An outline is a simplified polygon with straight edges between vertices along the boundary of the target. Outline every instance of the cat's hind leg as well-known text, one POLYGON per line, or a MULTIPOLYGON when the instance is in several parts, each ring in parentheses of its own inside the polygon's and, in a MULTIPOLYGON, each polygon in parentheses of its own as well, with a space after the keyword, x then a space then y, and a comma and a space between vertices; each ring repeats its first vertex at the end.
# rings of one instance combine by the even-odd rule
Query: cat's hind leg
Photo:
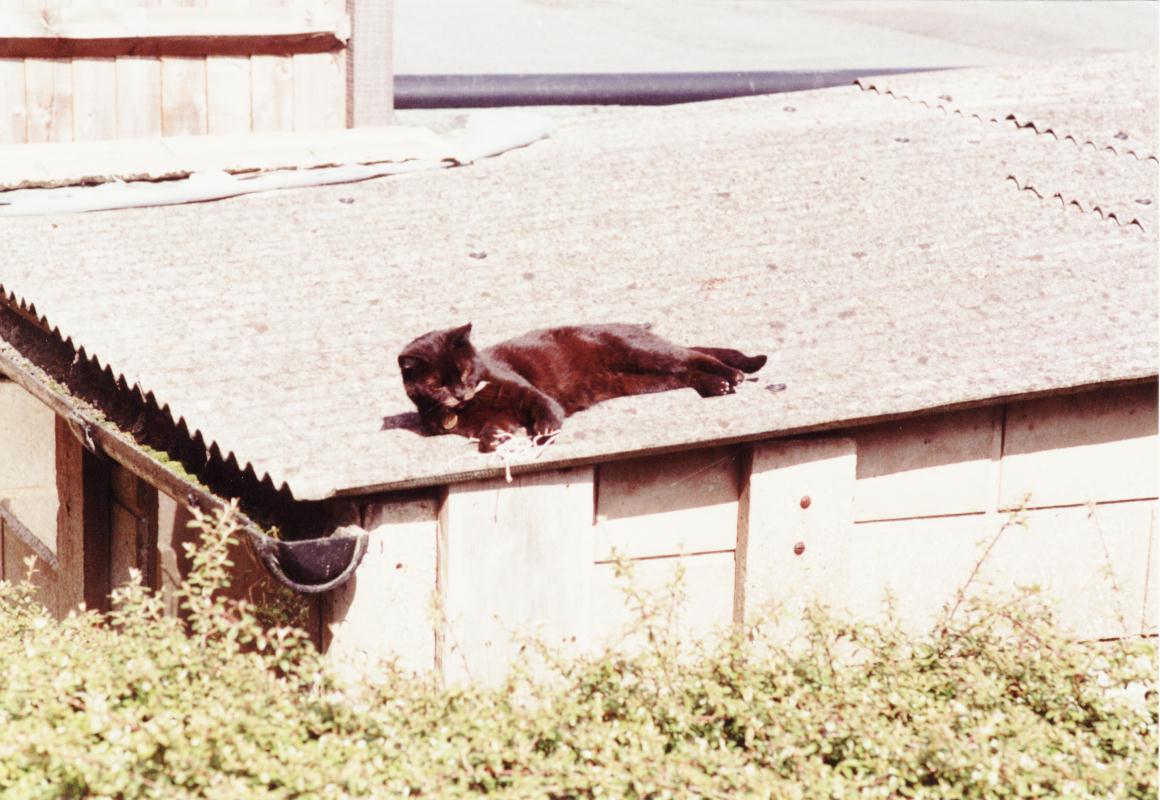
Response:
POLYGON ((763 355, 747 356, 743 353, 735 349, 698 346, 694 346, 689 349, 714 357, 727 365, 741 370, 746 373, 753 373, 761 369, 767 363, 767 357, 763 355))
MULTIPOLYGON (((744 379, 744 373, 738 368, 717 357, 717 351, 731 358, 735 355, 745 357, 736 351, 691 348, 676 344, 636 326, 617 326, 616 330, 603 331, 600 336, 601 357, 607 368, 618 373, 659 376, 650 392, 673 388, 671 381, 678 386, 690 386, 704 396, 714 396, 731 393, 734 387, 744 379)), ((745 366, 757 368, 761 365, 747 360, 745 366)))
POLYGON ((692 371, 688 378, 688 385, 696 390, 701 397, 710 397, 721 396, 735 393, 735 388, 739 380, 732 380, 719 375, 701 371, 692 371))

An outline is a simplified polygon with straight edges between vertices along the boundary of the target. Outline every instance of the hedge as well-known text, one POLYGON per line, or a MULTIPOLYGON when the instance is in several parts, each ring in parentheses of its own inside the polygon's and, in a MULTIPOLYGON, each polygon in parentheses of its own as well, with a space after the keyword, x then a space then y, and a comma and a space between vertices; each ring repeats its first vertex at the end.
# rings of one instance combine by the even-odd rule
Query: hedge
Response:
POLYGON ((916 638, 895 621, 853 623, 815 607, 794 623, 799 634, 785 638, 785 620, 737 628, 701 645, 677 640, 662 600, 627 591, 636 608, 635 650, 611 649, 586 658, 564 658, 531 641, 538 669, 517 669, 500 687, 441 686, 435 678, 388 667, 375 684, 349 684, 334 677, 301 629, 265 625, 258 609, 220 596, 230 572, 226 553, 237 528, 229 511, 199 521, 202 531, 190 574, 179 590, 182 618, 165 617, 160 600, 136 581, 116 591, 111 614, 77 611, 59 622, 35 602, 30 584, 0 583, 0 796, 7 798, 457 798, 842 798, 1157 797, 1156 646, 1146 638, 1094 644, 1074 641, 1053 621, 1050 606, 1037 595, 961 600, 930 634, 916 638))

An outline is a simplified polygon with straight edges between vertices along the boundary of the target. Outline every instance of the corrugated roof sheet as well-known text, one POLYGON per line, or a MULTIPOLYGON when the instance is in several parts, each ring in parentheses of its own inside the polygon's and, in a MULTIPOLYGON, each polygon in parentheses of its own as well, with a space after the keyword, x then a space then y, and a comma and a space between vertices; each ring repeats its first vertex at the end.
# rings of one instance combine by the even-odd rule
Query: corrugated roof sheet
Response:
POLYGON ((568 419, 564 434, 537 460, 537 466, 802 430, 1002 397, 1154 375, 1157 370, 1157 162, 1139 153, 1155 153, 1156 62, 1131 55, 1078 64, 941 73, 889 81, 987 113, 984 122, 859 87, 657 109, 612 111, 569 121, 549 141, 464 169, 196 205, 5 221, 0 284, 88 352, 158 398, 191 428, 303 499, 452 480, 498 468, 459 437, 424 438, 397 424, 411 408, 401 386, 394 356, 417 333, 472 320, 477 344, 486 345, 536 327, 578 322, 652 321, 660 334, 684 343, 734 346, 771 355, 762 379, 789 385, 777 394, 748 383, 737 396, 703 401, 690 390, 616 400, 568 419), (1095 141, 1124 130, 1137 155, 1080 146, 1023 128, 1005 118, 1049 119, 1095 141))

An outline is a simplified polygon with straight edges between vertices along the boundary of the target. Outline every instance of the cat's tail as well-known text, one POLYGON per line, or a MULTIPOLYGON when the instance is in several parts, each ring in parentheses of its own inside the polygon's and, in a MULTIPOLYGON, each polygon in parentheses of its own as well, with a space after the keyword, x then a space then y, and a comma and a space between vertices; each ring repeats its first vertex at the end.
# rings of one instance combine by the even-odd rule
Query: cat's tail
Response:
POLYGON ((747 373, 754 373, 761 369, 767 362, 767 357, 763 355, 747 356, 736 349, 695 346, 689 349, 714 357, 729 366, 747 373))

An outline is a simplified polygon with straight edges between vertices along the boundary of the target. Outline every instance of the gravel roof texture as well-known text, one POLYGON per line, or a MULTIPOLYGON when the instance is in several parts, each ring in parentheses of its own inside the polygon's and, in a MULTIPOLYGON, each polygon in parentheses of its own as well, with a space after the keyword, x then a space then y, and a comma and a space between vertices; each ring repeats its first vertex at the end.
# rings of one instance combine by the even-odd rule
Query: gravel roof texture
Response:
POLYGON ((406 426, 410 410, 394 357, 406 342, 425 331, 471 321, 480 347, 541 326, 608 321, 653 322, 658 333, 681 343, 728 346, 771 356, 759 379, 731 397, 703 400, 690 390, 615 400, 569 418, 561 435, 528 469, 727 441, 755 439, 1100 383, 1146 378, 1157 373, 1157 63, 1134 54, 1067 63, 898 76, 844 88, 661 108, 612 110, 565 121, 551 139, 460 169, 397 176, 351 185, 282 191, 201 204, 1 221, 0 283, 10 302, 30 306, 51 327, 158 400, 210 442, 303 499, 439 483, 498 473, 501 465, 456 436, 424 438, 406 426))

